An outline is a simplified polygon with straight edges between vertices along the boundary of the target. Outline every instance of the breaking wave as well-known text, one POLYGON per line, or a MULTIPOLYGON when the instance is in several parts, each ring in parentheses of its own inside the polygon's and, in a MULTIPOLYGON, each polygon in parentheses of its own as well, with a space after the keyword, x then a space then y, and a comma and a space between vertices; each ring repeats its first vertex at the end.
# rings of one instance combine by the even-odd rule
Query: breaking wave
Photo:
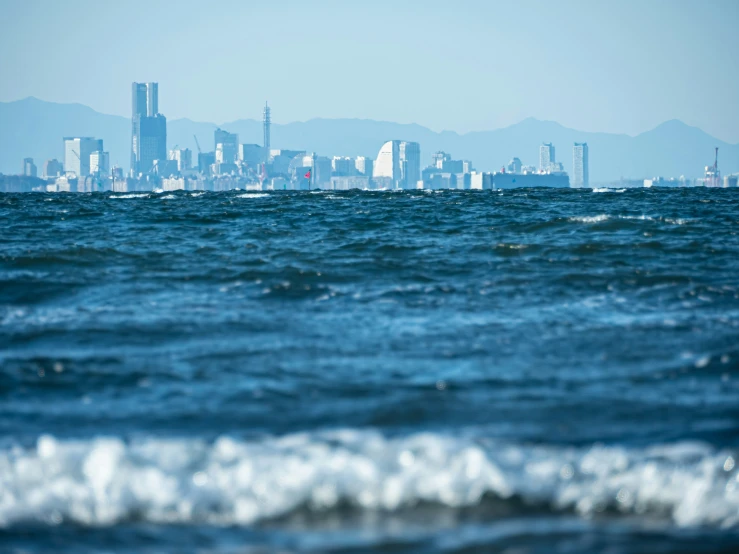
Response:
POLYGON ((586 448, 530 446, 426 433, 392 439, 371 431, 348 430, 298 434, 248 441, 222 437, 213 442, 190 439, 145 439, 129 442, 116 438, 64 441, 43 435, 32 448, 13 447, 0 451, 0 527, 28 522, 63 523, 102 526, 133 520, 168 523, 250 524, 305 509, 319 512, 347 508, 390 512, 421 504, 434 504, 452 508, 470 508, 492 499, 517 505, 573 512, 587 518, 601 512, 650 515, 680 526, 714 526, 726 528, 739 526, 739 474, 736 467, 737 452, 720 451, 703 444, 686 442, 640 449, 597 445, 586 448))

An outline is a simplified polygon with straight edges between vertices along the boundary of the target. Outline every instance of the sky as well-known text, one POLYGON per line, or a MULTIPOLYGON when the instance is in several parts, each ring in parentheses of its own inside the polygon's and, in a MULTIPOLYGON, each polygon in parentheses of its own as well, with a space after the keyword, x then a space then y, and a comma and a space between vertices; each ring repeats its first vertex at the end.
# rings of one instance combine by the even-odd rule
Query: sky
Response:
POLYGON ((583 131, 637 134, 675 118, 733 144, 739 141, 739 0, 560 0, 453 0, 265 0, 173 1, 0 0, 0 102, 34 96, 48 101, 81 103, 104 113, 130 116, 132 81, 159 81, 159 108, 170 120, 185 117, 219 124, 246 118, 259 119, 265 100, 270 101, 274 122, 285 123, 316 118, 360 118, 419 124, 437 131, 465 132, 506 127, 530 116, 583 131))

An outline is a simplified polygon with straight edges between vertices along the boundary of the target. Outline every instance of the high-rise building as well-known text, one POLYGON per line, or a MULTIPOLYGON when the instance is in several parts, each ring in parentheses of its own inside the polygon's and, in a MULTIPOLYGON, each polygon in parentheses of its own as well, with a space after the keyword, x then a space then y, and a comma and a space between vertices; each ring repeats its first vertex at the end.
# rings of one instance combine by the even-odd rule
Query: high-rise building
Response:
POLYGON ((178 172, 186 171, 192 168, 192 153, 190 149, 184 148, 186 149, 180 149, 170 150, 168 154, 168 160, 175 161, 177 162, 177 168, 178 172))
POLYGON ((401 168, 402 172, 401 179, 403 188, 410 188, 414 189, 421 178, 421 166, 420 145, 415 142, 404 142, 400 144, 399 152, 401 161, 401 168))
POLYGON ((545 143, 540 146, 539 167, 539 171, 544 172, 550 171, 550 165, 556 161, 555 154, 555 147, 550 143, 545 143))
POLYGON ((211 171, 211 167, 215 162, 215 152, 198 152, 198 171, 205 175, 209 175, 211 171))
POLYGON ((56 177, 61 176, 64 172, 63 165, 56 159, 52 159, 45 162, 44 167, 43 176, 47 178, 50 177, 56 177))
POLYGON ((147 173, 152 169, 154 160, 167 160, 166 139, 166 119, 158 110, 158 83, 132 83, 132 136, 131 167, 134 173, 147 173))
POLYGON ((265 107, 263 111, 263 145, 265 158, 264 159, 264 164, 268 163, 270 154, 271 146, 271 139, 270 135, 271 131, 271 110, 269 107, 267 102, 265 102, 265 107))
POLYGON ((386 142, 381 148, 373 167, 373 177, 380 183, 386 180, 388 185, 397 188, 414 188, 421 177, 420 162, 420 148, 419 143, 394 140, 386 142))
POLYGON ((334 176, 352 176, 356 174, 356 165, 355 160, 349 157, 343 157, 335 156, 332 160, 332 172, 334 176))
POLYGON ((436 169, 443 170, 444 163, 452 160, 451 155, 446 153, 442 151, 436 151, 432 156, 432 167, 435 167, 436 169))
POLYGON ((90 175, 90 157, 93 152, 104 151, 102 139, 97 139, 90 137, 64 137, 65 153, 64 166, 67 173, 73 173, 79 177, 85 177, 90 175))
POLYGON ((37 168, 34 163, 33 158, 25 158, 23 161, 23 175, 31 177, 37 177, 37 168))
MULTIPOLYGON (((257 166, 264 161, 265 157, 264 148, 257 144, 241 144, 239 147, 239 160, 248 167, 256 169, 257 166)), ((267 151, 267 157, 269 154, 267 151)))
POLYGON ((230 133, 219 128, 214 131, 214 137, 216 157, 216 163, 234 164, 238 159, 239 155, 239 149, 238 134, 230 133))
POLYGON ((361 175, 367 176, 371 177, 373 173, 373 166, 374 162, 371 158, 367 158, 363 156, 360 156, 355 159, 355 168, 357 172, 361 175))
POLYGON ((521 173, 522 169, 522 161, 517 157, 513 157, 510 161, 506 167, 506 170, 510 173, 516 174, 521 173))
POLYGON ((108 175, 110 170, 109 157, 109 152, 95 151, 90 154, 90 161, 89 163, 91 175, 106 176, 108 175))
POLYGON ((572 187, 589 187, 589 155, 587 143, 575 143, 573 150, 573 174, 572 187))

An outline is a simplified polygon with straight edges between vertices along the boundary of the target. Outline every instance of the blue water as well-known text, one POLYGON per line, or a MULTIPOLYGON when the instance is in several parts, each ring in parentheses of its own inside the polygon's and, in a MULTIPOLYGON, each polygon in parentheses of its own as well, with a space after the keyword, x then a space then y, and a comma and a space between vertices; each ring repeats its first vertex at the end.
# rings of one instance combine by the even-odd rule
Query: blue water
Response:
POLYGON ((737 552, 739 542, 739 189, 529 190, 508 191, 204 193, 4 194, 0 203, 0 551, 17 552, 509 552, 737 552))

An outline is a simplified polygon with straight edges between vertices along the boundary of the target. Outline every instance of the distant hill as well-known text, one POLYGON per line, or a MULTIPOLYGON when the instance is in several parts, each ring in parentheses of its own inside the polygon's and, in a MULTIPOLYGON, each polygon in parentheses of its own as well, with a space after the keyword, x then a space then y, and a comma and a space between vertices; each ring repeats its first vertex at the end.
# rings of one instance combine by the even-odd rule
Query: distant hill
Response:
MULTIPOLYGON (((677 120, 668 121, 649 131, 636 136, 575 131, 552 122, 529 118, 509 127, 495 130, 462 134, 447 131, 438 133, 421 126, 359 119, 319 119, 272 126, 272 147, 313 151, 323 155, 368 156, 374 158, 383 142, 392 139, 412 140, 421 143, 423 165, 429 164, 431 154, 439 149, 448 152, 456 159, 470 159, 478 170, 497 170, 516 155, 526 164, 538 164, 538 147, 543 142, 552 142, 556 148, 556 156, 568 172, 572 172, 572 146, 575 141, 589 143, 591 179, 593 183, 617 180, 621 177, 684 176, 694 178, 702 175, 704 166, 713 162, 713 147, 720 147, 719 165, 723 173, 739 172, 739 145, 730 145, 677 120)), ((104 139, 112 164, 128 169, 130 160, 130 120, 124 117, 101 114, 84 105, 51 103, 34 98, 0 104, 0 172, 10 174, 21 172, 23 157, 33 157, 40 171, 46 158, 63 159, 63 136, 93 136, 104 139)), ((218 127, 214 124, 180 119, 168 121, 168 146, 189 147, 196 156, 195 135, 204 151, 214 150, 213 131, 218 127)), ((239 120, 219 127, 239 134, 240 142, 262 144, 261 121, 239 120)))

